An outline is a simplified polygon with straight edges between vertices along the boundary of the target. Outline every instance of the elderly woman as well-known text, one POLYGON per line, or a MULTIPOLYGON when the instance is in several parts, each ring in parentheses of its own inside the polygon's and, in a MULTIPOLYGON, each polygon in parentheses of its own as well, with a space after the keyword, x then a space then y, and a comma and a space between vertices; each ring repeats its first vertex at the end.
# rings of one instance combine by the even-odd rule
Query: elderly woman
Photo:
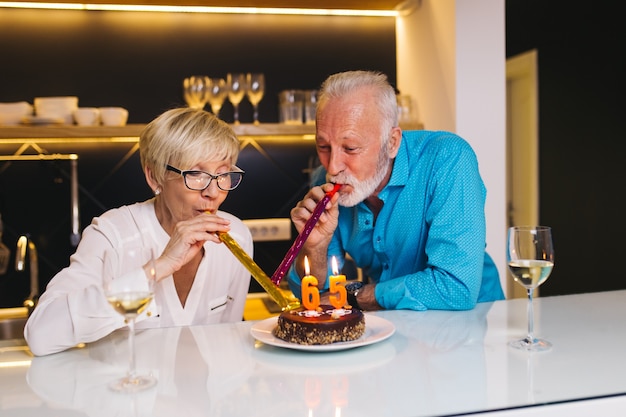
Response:
POLYGON ((217 232, 228 232, 251 257, 253 246, 249 230, 237 217, 218 209, 229 193, 241 183, 244 172, 235 166, 239 151, 239 141, 229 126, 208 112, 186 108, 168 110, 147 126, 141 135, 139 144, 142 167, 148 184, 156 196, 146 201, 110 210, 98 217, 84 230, 81 241, 67 268, 61 271, 51 280, 26 325, 25 337, 34 355, 44 355, 64 350, 82 343, 95 341, 124 326, 124 319, 108 303, 103 292, 103 254, 108 248, 149 247, 155 252, 156 278, 154 302, 137 318, 137 328, 163 327, 240 321, 251 276, 217 237, 217 232))

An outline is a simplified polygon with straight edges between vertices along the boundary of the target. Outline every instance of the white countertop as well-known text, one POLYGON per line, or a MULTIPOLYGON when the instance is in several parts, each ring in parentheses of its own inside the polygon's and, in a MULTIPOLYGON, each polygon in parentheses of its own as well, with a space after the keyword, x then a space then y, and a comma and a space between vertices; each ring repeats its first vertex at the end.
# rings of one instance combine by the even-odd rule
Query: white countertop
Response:
POLYGON ((265 345, 251 337, 250 328, 262 324, 257 322, 149 330, 137 334, 138 369, 153 373, 160 380, 154 389, 133 396, 114 393, 107 388, 108 383, 125 372, 127 361, 126 332, 119 332, 84 348, 32 359, 22 349, 0 347, 0 416, 8 416, 237 416, 277 417, 282 416, 388 417, 453 415, 494 411, 488 415, 577 415, 573 410, 596 410, 595 415, 626 415, 626 290, 535 299, 535 333, 553 342, 552 351, 530 354, 509 348, 506 341, 526 335, 526 299, 480 304, 475 310, 462 312, 432 311, 386 311, 375 314, 395 325, 395 333, 388 339, 366 346, 334 352, 300 351, 265 345), (17 366, 1 367, 10 362, 17 366))

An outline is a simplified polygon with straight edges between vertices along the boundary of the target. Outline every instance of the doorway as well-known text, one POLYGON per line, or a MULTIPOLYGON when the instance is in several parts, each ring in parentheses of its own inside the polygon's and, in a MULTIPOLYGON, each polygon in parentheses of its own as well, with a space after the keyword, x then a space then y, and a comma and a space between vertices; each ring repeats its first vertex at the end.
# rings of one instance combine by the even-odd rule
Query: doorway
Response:
MULTIPOLYGON (((537 50, 532 50, 507 59, 506 64, 507 146, 506 157, 507 177, 506 181, 507 215, 507 227, 515 225, 537 225, 539 220, 538 120, 538 87, 537 64, 537 50)), ((526 290, 509 276, 506 290, 507 298, 527 298, 526 290)))

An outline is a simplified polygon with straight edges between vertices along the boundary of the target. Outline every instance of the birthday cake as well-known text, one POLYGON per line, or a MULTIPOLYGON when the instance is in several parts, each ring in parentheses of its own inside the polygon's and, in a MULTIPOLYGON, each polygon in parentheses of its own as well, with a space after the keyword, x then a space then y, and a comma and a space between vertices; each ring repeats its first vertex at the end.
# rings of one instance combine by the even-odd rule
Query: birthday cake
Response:
POLYGON ((349 306, 339 309, 329 305, 320 305, 316 310, 308 310, 303 307, 283 312, 279 315, 274 333, 276 337, 291 343, 306 345, 319 345, 351 341, 359 338, 365 333, 365 322, 363 313, 359 310, 349 308, 349 306))

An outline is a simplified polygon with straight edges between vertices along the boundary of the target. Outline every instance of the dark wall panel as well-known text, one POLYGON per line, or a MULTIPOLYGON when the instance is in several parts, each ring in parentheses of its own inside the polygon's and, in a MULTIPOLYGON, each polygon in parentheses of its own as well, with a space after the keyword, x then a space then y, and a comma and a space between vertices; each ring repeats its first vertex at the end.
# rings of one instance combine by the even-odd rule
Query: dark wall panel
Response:
MULTIPOLYGON (((261 122, 277 122, 277 92, 290 88, 314 89, 331 73, 349 69, 373 69, 383 71, 395 82, 396 67, 395 22, 394 18, 230 15, 80 11, 41 11, 0 9, 0 42, 2 54, 0 69, 0 101, 32 100, 35 96, 77 95, 81 106, 106 106, 119 105, 130 109, 129 123, 146 123, 167 108, 183 104, 181 80, 190 75, 226 76, 227 72, 262 72, 266 74, 267 93, 260 105, 261 122)), ((252 106, 245 99, 240 108, 242 122, 252 122, 252 106)), ((223 120, 232 121, 232 107, 228 102, 223 109, 223 120)))
POLYGON ((626 289, 626 281, 617 266, 624 253, 626 229, 619 197, 626 179, 626 140, 623 128, 626 65, 624 58, 624 23, 625 3, 616 1, 593 4, 580 0, 567 1, 507 0, 507 57, 533 49, 538 50, 539 98, 540 222, 553 227, 556 263, 550 278, 541 288, 541 295, 555 295, 619 289, 626 289))

